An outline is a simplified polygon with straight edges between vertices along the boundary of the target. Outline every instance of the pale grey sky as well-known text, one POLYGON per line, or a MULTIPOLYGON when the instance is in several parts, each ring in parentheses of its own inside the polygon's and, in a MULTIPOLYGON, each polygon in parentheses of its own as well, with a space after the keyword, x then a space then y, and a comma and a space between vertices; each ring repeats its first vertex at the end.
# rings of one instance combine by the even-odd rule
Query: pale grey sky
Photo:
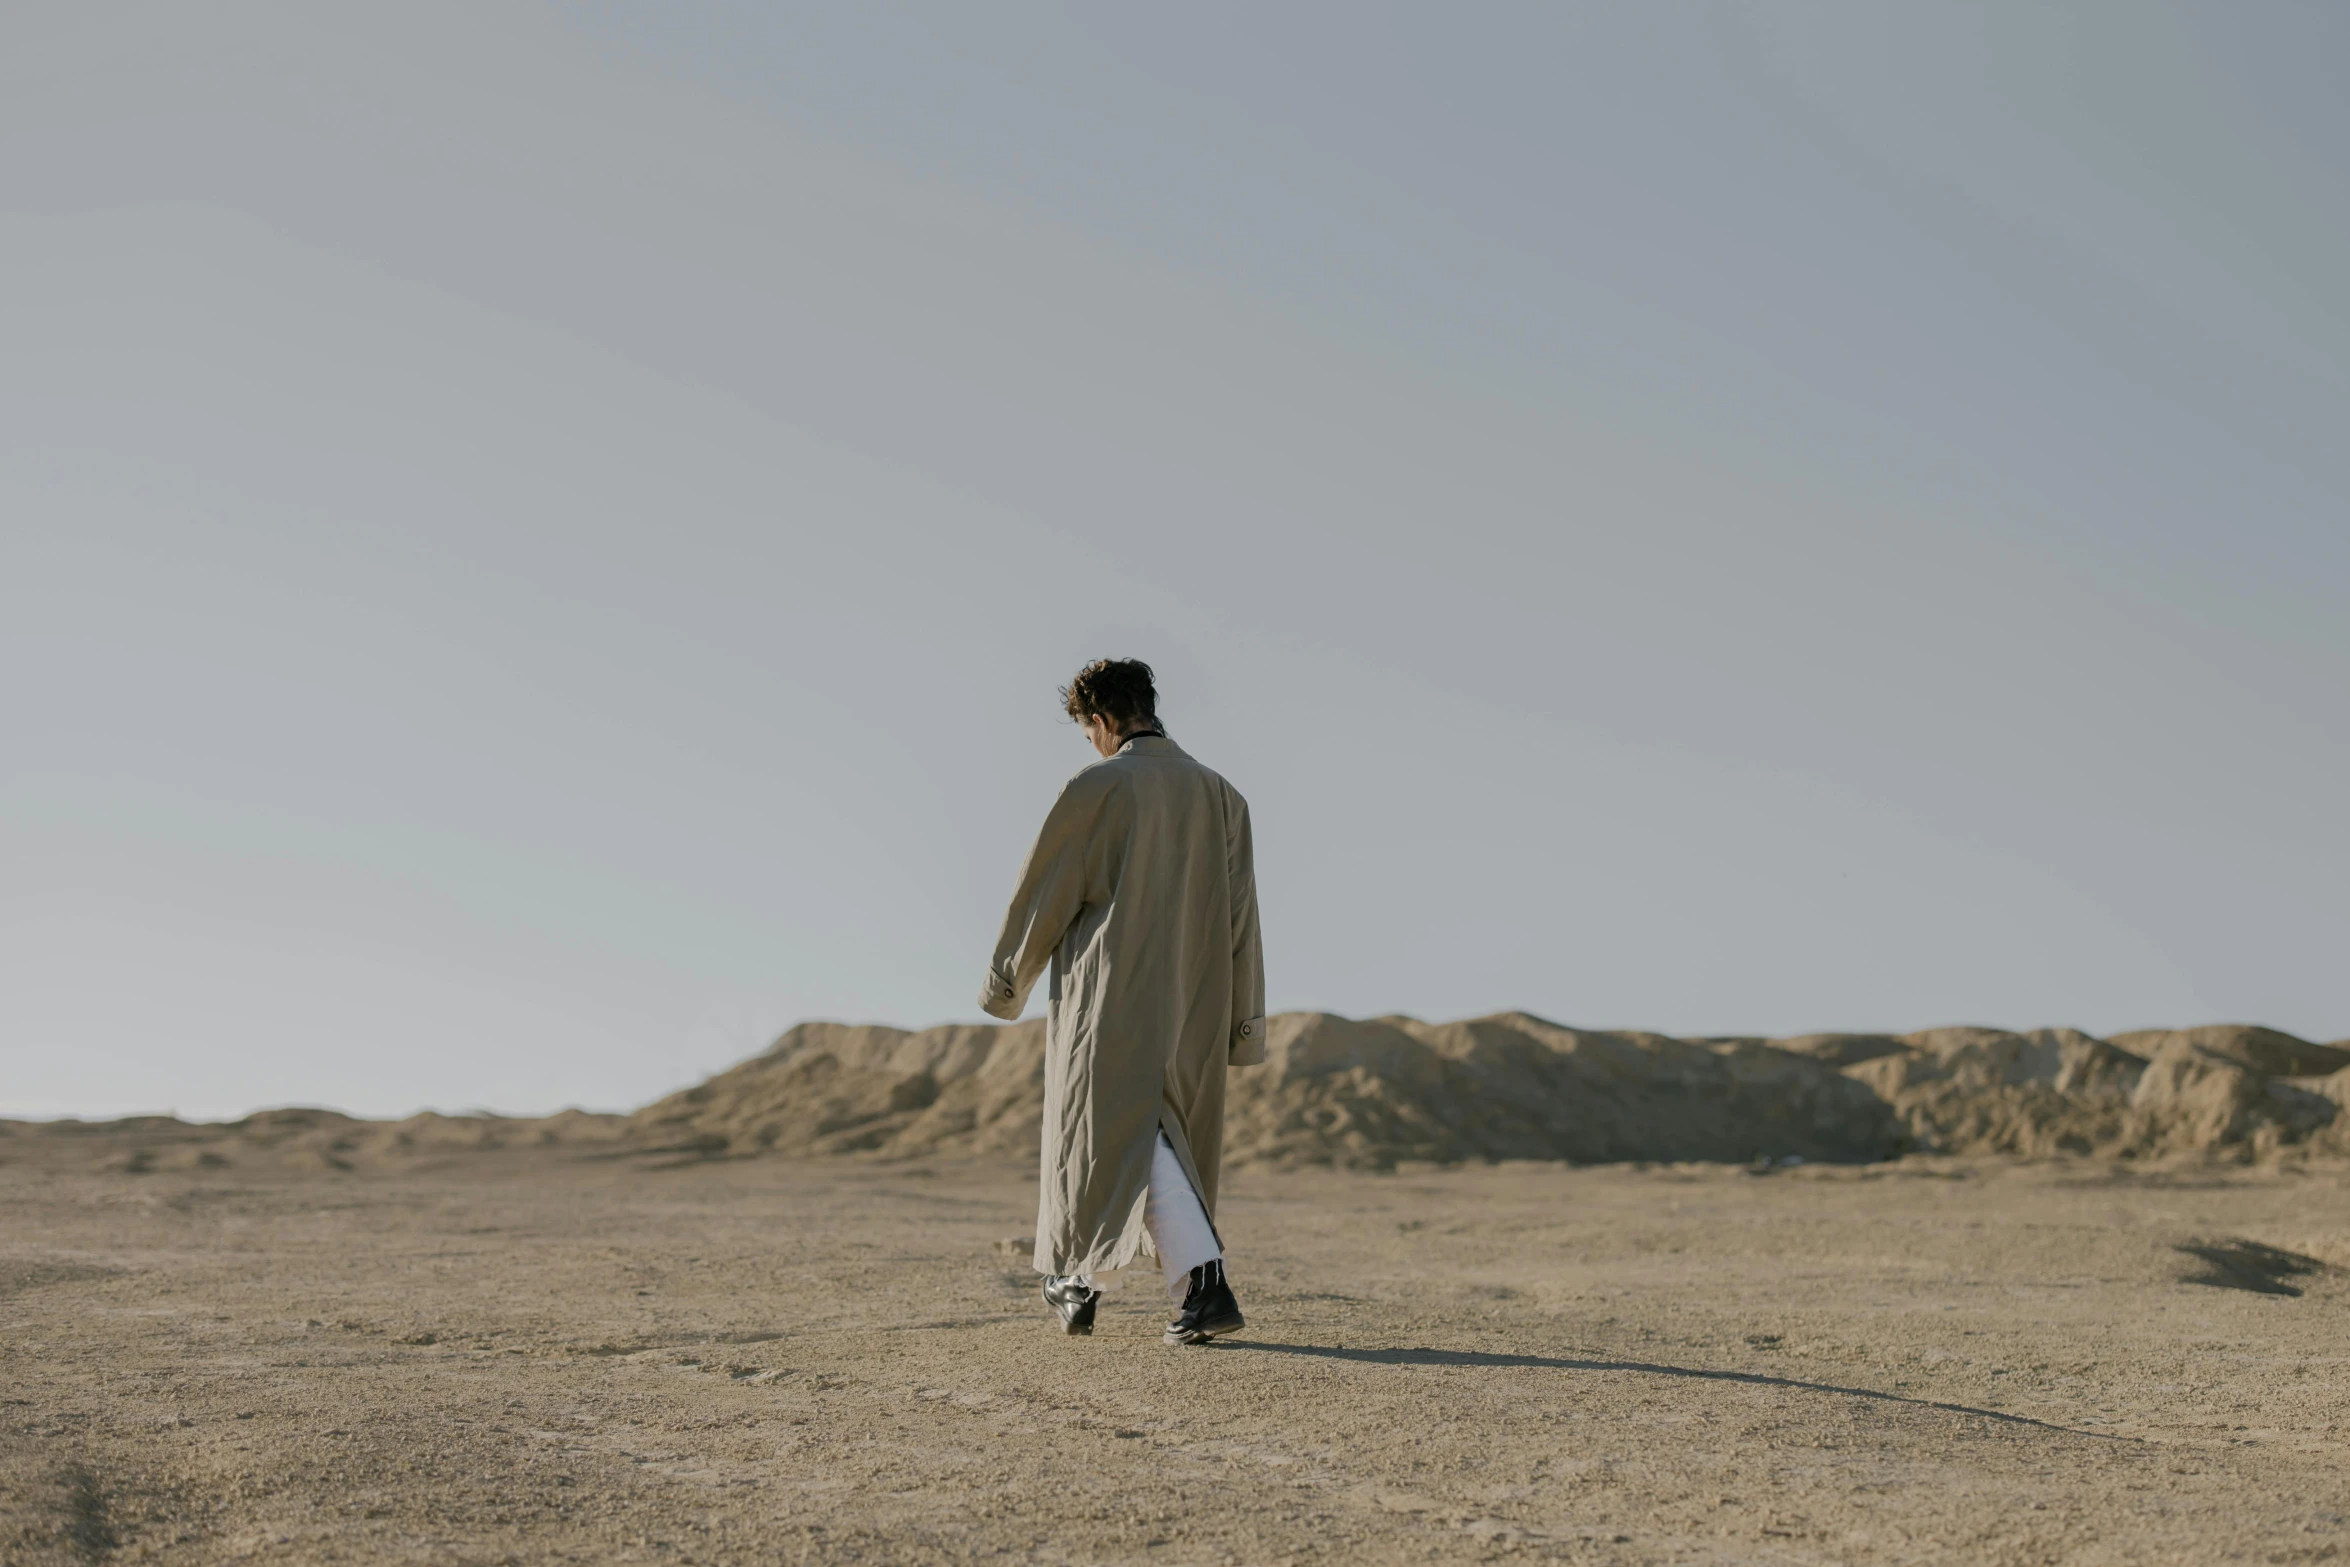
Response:
POLYGON ((2314 5, 1262 7, 230 4, 11 4, 0 22, 0 1113, 628 1106, 725 1064, 803 1016, 923 1023, 973 1016, 977 981, 1028 836, 1083 748, 1052 688, 1097 653, 1150 658, 1174 733, 1255 804, 1273 1004, 1446 1017, 1519 1006, 1572 1023, 1718 1031, 2261 1020, 2323 1038, 2350 1034, 2350 441, 2349 11, 2314 5))

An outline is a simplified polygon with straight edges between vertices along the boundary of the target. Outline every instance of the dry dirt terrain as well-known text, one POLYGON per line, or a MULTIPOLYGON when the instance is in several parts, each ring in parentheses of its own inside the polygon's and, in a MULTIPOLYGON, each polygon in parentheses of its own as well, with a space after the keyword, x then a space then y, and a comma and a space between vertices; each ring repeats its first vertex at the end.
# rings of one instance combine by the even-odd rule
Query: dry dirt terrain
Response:
POLYGON ((1363 1562, 1549 1559, 1595 1562, 2311 1562, 2350 1558, 2350 1177, 2320 1170, 2135 1173, 2103 1165, 1934 1162, 1796 1168, 1492 1166, 1379 1174, 1246 1168, 1233 1174, 1223 1213, 1249 1329, 1212 1349, 1162 1348, 1157 1280, 1129 1273, 1090 1340, 1058 1336, 1023 1265, 1033 1178, 1015 1162, 724 1161, 663 1169, 560 1150, 484 1152, 399 1171, 113 1171, 19 1154, 0 1165, 0 1562, 58 1562, 1363 1562))

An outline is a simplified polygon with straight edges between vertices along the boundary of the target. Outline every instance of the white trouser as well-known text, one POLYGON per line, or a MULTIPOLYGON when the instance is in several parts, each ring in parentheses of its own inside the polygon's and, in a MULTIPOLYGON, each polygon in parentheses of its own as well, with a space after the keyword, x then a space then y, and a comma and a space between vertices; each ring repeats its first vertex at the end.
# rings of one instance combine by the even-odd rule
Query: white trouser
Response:
POLYGON ((1163 1128, 1158 1132, 1145 1208, 1145 1223, 1162 1264, 1169 1295, 1178 1306, 1186 1298, 1190 1270, 1222 1257, 1220 1246, 1204 1208, 1163 1128))

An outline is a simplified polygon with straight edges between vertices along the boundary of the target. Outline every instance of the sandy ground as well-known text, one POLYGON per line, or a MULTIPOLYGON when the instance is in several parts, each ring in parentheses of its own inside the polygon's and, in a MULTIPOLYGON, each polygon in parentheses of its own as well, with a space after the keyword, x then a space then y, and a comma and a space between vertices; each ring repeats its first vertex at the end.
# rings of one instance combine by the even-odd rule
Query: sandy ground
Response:
POLYGON ((1558 1559, 1595 1562, 2300 1562, 2350 1558, 2350 1276, 2192 1244, 2245 1239, 2350 1264, 2350 1179, 2338 1174, 2127 1175, 2096 1167, 1931 1164, 1786 1170, 1487 1167, 1389 1176, 1238 1171, 1223 1214, 1249 1330, 1213 1349, 1162 1348, 1157 1280, 1129 1274, 1091 1340, 1059 1337, 1007 1241, 1028 1236, 1033 1186, 1015 1166, 766 1161, 659 1170, 510 1153, 404 1174, 118 1174, 0 1165, 0 1562, 1016 1561, 1217 1563, 1558 1559))

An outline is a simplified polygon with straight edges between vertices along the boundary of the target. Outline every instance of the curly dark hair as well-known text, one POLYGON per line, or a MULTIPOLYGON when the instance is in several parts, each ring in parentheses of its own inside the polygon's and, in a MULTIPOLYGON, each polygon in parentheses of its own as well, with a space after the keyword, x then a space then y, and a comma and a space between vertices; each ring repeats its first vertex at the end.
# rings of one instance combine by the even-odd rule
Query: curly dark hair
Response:
POLYGON ((1098 659, 1086 665, 1060 693, 1069 717, 1080 722, 1095 716, 1108 722, 1118 733, 1156 724, 1154 675, 1147 664, 1138 660, 1098 659))

